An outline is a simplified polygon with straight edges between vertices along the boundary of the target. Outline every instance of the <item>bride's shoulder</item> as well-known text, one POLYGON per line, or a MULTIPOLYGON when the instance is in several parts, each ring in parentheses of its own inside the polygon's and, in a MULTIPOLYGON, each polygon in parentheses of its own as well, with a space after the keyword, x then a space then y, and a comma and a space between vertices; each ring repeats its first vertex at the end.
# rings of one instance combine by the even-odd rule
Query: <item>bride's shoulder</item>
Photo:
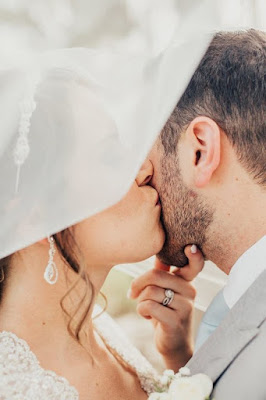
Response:
POLYGON ((94 313, 94 327, 109 348, 115 353, 133 370, 134 370, 138 377, 142 387, 148 394, 152 392, 160 380, 160 377, 156 371, 150 363, 130 341, 126 335, 119 326, 108 313, 102 311, 102 310, 99 306, 95 306, 94 313))
POLYGON ((3 331, 0 335, 0 396, 1 400, 18 400, 16 399, 38 400, 52 398, 56 400, 78 400, 78 393, 75 388, 71 387, 66 379, 55 374, 54 372, 45 370, 41 367, 36 357, 24 340, 17 337, 14 333, 3 331))

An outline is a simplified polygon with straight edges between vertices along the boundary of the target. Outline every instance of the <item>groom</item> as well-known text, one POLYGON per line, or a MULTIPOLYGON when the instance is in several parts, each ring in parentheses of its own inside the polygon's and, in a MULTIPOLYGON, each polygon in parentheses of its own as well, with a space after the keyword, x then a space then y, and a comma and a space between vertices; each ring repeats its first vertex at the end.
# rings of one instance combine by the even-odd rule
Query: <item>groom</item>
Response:
POLYGON ((207 311, 199 331, 198 349, 187 365, 193 374, 201 372, 209 375, 213 379, 215 400, 266 400, 266 384, 265 380, 266 362, 266 137, 265 121, 266 101, 265 83, 266 63, 266 33, 250 30, 237 33, 220 33, 215 36, 183 95, 166 124, 150 155, 155 171, 152 184, 159 192, 162 204, 162 218, 166 233, 166 243, 159 256, 163 263, 183 267, 187 262, 182 249, 188 244, 196 243, 206 258, 212 261, 230 277, 228 283, 207 311))

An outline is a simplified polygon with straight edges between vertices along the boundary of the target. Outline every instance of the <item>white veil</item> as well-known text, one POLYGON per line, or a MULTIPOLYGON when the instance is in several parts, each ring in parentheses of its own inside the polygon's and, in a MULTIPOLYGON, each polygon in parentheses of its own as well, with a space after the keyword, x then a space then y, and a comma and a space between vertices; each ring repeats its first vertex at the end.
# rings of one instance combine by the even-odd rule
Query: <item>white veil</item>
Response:
MULTIPOLYGON (((72 49, 43 54, 27 60, 23 69, 13 68, 0 74, 1 87, 0 100, 2 114, 0 131, 1 143, 0 163, 1 177, 0 210, 1 219, 0 238, 0 258, 5 256, 42 238, 65 228, 115 203, 127 191, 148 151, 186 85, 195 65, 194 57, 187 60, 180 47, 175 51, 174 44, 161 55, 155 58, 135 55, 131 56, 105 51, 96 51, 84 49, 72 49), (28 145, 28 155, 20 155, 28 145), (183 63, 177 63, 181 53, 183 63), (19 169, 19 155, 23 162, 19 169)), ((195 53, 200 57, 204 45, 208 43, 208 37, 195 44, 195 53)))
MULTIPOLYGON (((226 0, 221 7, 221 2, 216 0, 188 1, 164 1, 164 7, 174 7, 176 14, 171 20, 172 26, 167 39, 160 41, 157 30, 148 29, 144 23, 133 33, 140 39, 135 47, 128 48, 126 43, 133 43, 129 33, 127 42, 122 38, 118 45, 106 46, 106 42, 95 48, 52 48, 45 43, 41 52, 23 45, 19 50, 13 43, 8 49, 5 41, 0 42, 1 59, 0 72, 0 107, 1 111, 0 134, 0 168, 1 174, 0 205, 0 259, 48 235, 53 234, 115 203, 125 194, 154 141, 181 95, 208 45, 215 30, 238 27, 241 22, 241 1, 231 13, 229 27, 225 17, 231 2, 226 0), (143 48, 139 43, 147 43, 143 48)), ((10 9, 10 2, 2 1, 2 10, 10 9)), ((87 1, 88 10, 94 11, 93 2, 87 1)), ((86 3, 81 1, 77 3, 83 11, 86 3)), ((249 0, 248 4, 253 7, 256 2, 249 0)), ((166 19, 163 24, 167 26, 166 14, 161 17, 166 19)), ((118 18, 117 23, 126 23, 118 18)), ((112 18, 113 9, 109 6, 112 18)), ((35 6, 41 3, 35 0, 35 6)), ((100 26, 103 32, 106 26, 100 26)), ((65 40, 64 45, 70 44, 65 40)))

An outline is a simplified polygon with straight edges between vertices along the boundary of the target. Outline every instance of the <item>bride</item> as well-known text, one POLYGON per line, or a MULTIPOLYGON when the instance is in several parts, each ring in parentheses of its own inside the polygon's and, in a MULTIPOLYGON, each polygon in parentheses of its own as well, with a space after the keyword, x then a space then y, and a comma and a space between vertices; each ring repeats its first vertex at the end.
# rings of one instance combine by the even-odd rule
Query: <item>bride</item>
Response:
MULTIPOLYGON (((118 151, 119 140, 112 136, 113 126, 109 119, 82 75, 79 79, 69 68, 50 70, 37 86, 34 74, 26 81, 27 89, 20 103, 19 127, 12 122, 1 137, 0 158, 1 180, 0 203, 1 222, 0 277, 0 400, 28 399, 81 400, 91 399, 146 399, 158 384, 159 377, 147 360, 132 346, 110 317, 95 305, 96 298, 111 268, 117 264, 134 263, 158 253, 164 244, 164 232, 160 221, 161 207, 158 194, 149 184, 153 174, 153 165, 147 158, 127 194, 115 204, 112 190, 119 193, 118 169, 123 164, 118 151), (108 199, 109 207, 99 207, 104 211, 98 211, 96 205, 101 198, 108 199), (93 128, 98 135, 88 135, 88 130, 93 128), (108 183, 112 172, 114 179, 108 183), (78 217, 81 208, 83 218, 78 217), (111 148, 104 148, 107 143, 111 148)), ((154 323, 156 343, 159 351, 165 359, 166 366, 177 370, 186 363, 192 352, 191 334, 184 338, 180 326, 190 322, 195 291, 185 276, 186 270, 169 272, 169 268, 157 263, 155 270, 147 272, 132 288, 132 297, 139 299, 138 309, 140 314, 154 323), (167 309, 163 304, 166 288, 174 297, 167 309)), ((4 76, 9 102, 4 103, 10 108, 13 94, 15 111, 21 94, 14 95, 12 89, 21 87, 12 74, 4 76)), ((192 268, 197 271, 203 266, 200 251, 193 255, 188 246, 186 253, 192 268)), ((5 112, 2 121, 13 113, 5 112)))
MULTIPOLYGON (((160 221, 161 208, 157 192, 148 184, 153 172, 151 161, 146 161, 127 195, 115 205, 66 229, 0 260, 0 266, 2 275, 0 313, 0 398, 9 400, 18 398, 29 399, 146 399, 158 377, 149 364, 127 341, 111 319, 105 314, 92 319, 95 300, 111 268, 118 263, 137 262, 159 252, 164 242, 164 234, 160 221)), ((165 358, 166 364, 172 367, 175 360, 177 369, 180 361, 180 351, 177 338, 165 348, 166 337, 178 335, 178 313, 175 302, 170 306, 176 321, 173 327, 171 319, 165 320, 164 307, 161 303, 164 297, 164 289, 170 288, 184 297, 184 306, 193 301, 194 291, 188 282, 174 274, 162 270, 157 273, 157 287, 146 284, 146 290, 140 294, 140 305, 148 302, 151 295, 147 289, 157 289, 154 294, 158 308, 156 316, 157 346, 165 358)), ((192 254, 188 248, 186 253, 194 266, 201 263, 201 256, 192 254)), ((147 317, 152 317, 152 312, 146 305, 145 312, 147 317)), ((145 279, 149 280, 151 272, 148 272, 145 279)))

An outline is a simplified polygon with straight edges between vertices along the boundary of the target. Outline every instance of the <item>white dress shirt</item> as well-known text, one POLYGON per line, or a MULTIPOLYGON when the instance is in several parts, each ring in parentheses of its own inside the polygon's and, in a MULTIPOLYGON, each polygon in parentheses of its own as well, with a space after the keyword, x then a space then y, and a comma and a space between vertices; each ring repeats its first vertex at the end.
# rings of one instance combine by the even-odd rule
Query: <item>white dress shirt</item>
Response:
POLYGON ((257 242, 251 247, 240 257, 232 268, 229 275, 227 283, 223 290, 224 299, 226 303, 230 309, 235 305, 240 298, 254 282, 259 276, 266 268, 266 235, 257 242))

